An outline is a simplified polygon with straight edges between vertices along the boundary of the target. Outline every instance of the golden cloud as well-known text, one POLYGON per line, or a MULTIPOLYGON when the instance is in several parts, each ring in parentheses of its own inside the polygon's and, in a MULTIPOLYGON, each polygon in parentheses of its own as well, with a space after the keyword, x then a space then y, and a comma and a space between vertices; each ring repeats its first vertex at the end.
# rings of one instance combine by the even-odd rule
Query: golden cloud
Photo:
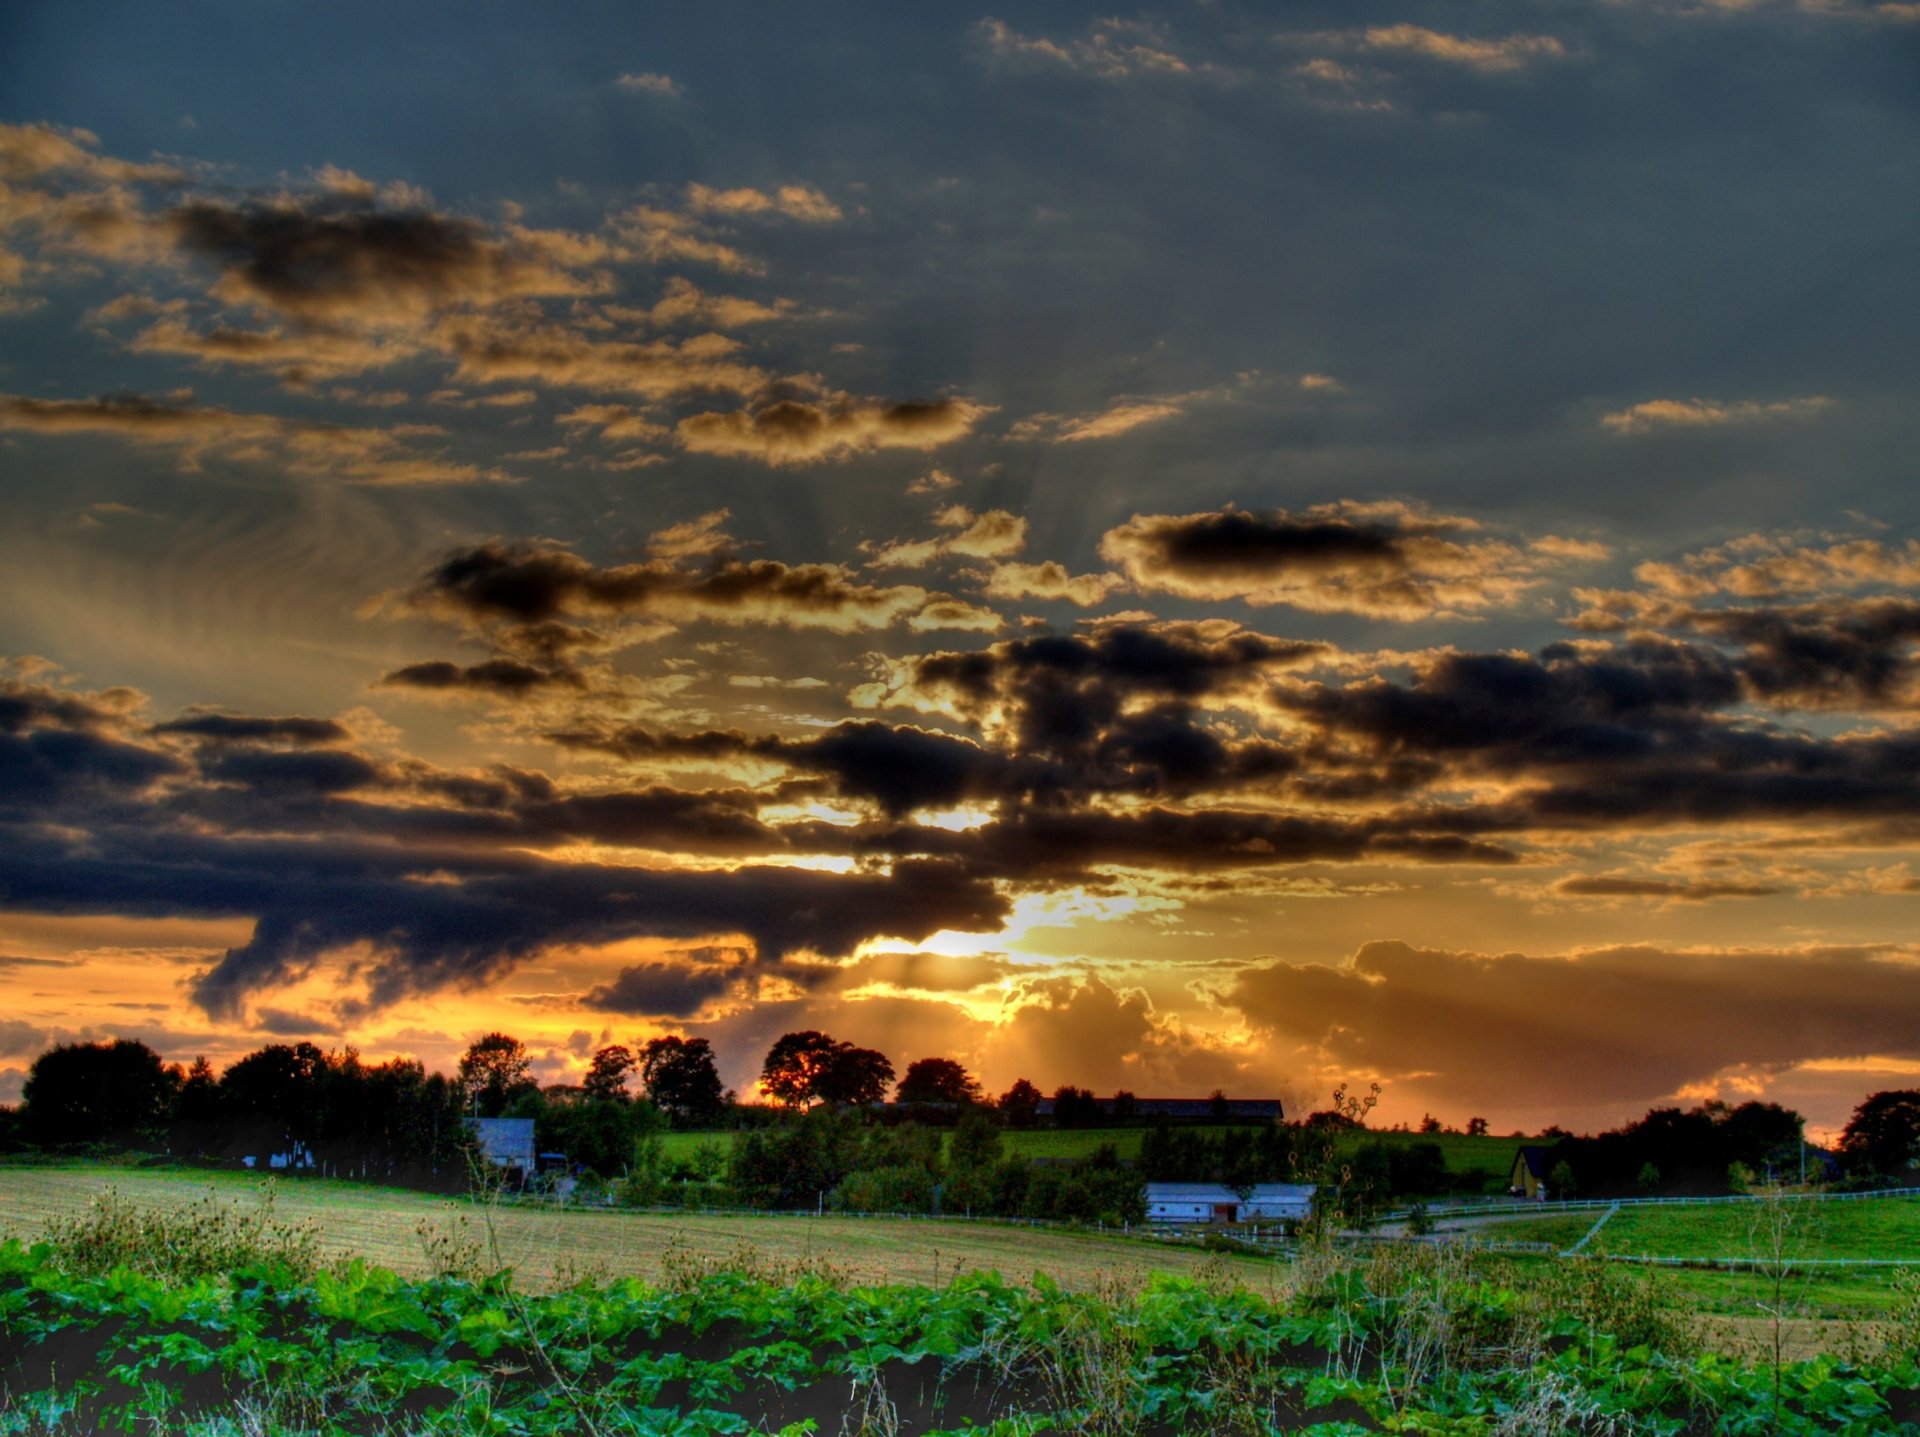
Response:
POLYGON ((843 398, 827 405, 785 399, 757 410, 696 414, 680 420, 675 431, 681 445, 693 452, 753 459, 772 466, 807 464, 882 449, 928 450, 964 437, 990 409, 965 399, 885 404, 843 398))

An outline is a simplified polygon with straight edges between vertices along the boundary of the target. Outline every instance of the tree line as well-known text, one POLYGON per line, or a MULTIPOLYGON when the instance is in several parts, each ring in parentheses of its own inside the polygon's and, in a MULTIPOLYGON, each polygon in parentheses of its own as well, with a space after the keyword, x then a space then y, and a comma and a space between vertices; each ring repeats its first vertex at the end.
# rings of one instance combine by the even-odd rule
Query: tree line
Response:
MULTIPOLYGON (((1339 1174, 1343 1190, 1380 1198, 1435 1195, 1479 1180, 1450 1170, 1437 1142, 1385 1142, 1361 1132, 1371 1100, 1344 1099, 1300 1122, 1257 1127, 1149 1125, 1133 1162, 1105 1149, 1075 1164, 1030 1162, 1005 1154, 999 1130, 1036 1124, 1044 1094, 1023 1078, 994 1098, 958 1060, 934 1055, 911 1062, 898 1077, 887 1055, 809 1029, 781 1035, 766 1053, 758 1084, 769 1103, 743 1103, 723 1085, 709 1040, 671 1036, 594 1050, 579 1083, 539 1084, 524 1042, 492 1032, 469 1044, 452 1075, 433 1074, 412 1058, 368 1064, 351 1048, 328 1052, 309 1042, 267 1044, 217 1073, 204 1057, 182 1067, 133 1039, 57 1045, 34 1060, 18 1108, 0 1108, 0 1149, 80 1150, 96 1145, 164 1151, 184 1160, 273 1162, 371 1180, 443 1188, 464 1185, 473 1167, 472 1117, 531 1118, 539 1150, 563 1153, 575 1172, 631 1201, 1132 1219, 1143 1181, 1216 1181, 1235 1188, 1339 1174), (666 1131, 746 1128, 736 1143, 698 1146, 667 1158, 666 1131), (1340 1138, 1340 1163, 1329 1170, 1330 1137, 1340 1138)), ((1622 1128, 1557 1145, 1555 1195, 1738 1182, 1777 1171, 1796 1176, 1802 1119, 1773 1103, 1658 1108, 1622 1128)), ((1920 1090, 1873 1093, 1856 1109, 1841 1138, 1838 1154, 1854 1182, 1901 1179, 1920 1155, 1920 1090)), ((1124 1092, 1103 1107, 1087 1089, 1056 1088, 1051 1122, 1062 1128, 1128 1121, 1134 1108, 1124 1092)))

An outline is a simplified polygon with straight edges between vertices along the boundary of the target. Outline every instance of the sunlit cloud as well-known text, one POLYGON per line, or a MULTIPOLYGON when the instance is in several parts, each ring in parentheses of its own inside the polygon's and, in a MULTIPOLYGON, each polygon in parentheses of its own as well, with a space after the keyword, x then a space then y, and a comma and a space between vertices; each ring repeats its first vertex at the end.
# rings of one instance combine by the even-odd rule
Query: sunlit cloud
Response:
POLYGON ((1773 401, 1747 400, 1726 402, 1698 399, 1653 399, 1602 416, 1600 423, 1607 430, 1620 434, 1635 434, 1670 428, 1694 429, 1749 425, 1771 421, 1811 418, 1832 408, 1835 402, 1829 397, 1815 395, 1773 401))

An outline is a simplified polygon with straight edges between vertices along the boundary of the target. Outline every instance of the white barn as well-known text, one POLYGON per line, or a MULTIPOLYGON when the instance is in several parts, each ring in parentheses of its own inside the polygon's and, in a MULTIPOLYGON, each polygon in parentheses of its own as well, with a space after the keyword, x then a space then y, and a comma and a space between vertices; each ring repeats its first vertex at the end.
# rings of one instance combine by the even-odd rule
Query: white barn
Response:
POLYGON ((1151 1182, 1145 1184, 1148 1222, 1173 1223, 1241 1222, 1299 1220, 1308 1216, 1313 1189, 1312 1185, 1271 1183, 1255 1185, 1244 1199, 1232 1188, 1222 1184, 1151 1182))

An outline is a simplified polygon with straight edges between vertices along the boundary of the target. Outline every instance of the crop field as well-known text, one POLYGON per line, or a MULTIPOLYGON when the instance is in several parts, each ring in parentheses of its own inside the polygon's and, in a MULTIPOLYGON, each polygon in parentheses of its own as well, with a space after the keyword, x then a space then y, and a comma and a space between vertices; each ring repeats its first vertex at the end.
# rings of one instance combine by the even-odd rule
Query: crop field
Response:
MULTIPOLYGON (((784 1270, 749 1251, 725 1262, 663 1261, 651 1280, 549 1271, 547 1290, 532 1289, 471 1243, 427 1242, 407 1273, 337 1257, 353 1242, 406 1243, 375 1221, 384 1208, 401 1225, 441 1207, 391 1191, 289 1182, 267 1203, 245 1182, 207 1187, 176 1174, 121 1172, 118 1196, 70 1171, 15 1169, 4 1188, 9 1226, 42 1225, 48 1242, 0 1241, 0 1435, 58 1437, 114 1430, 168 1437, 395 1437, 410 1434, 855 1437, 1030 1437, 1034 1434, 1354 1437, 1376 1431, 1433 1437, 1513 1437, 1539 1433, 1865 1437, 1920 1431, 1920 1310, 1904 1312, 1862 1334, 1845 1355, 1731 1358, 1703 1350, 1670 1288, 1617 1264, 1510 1260, 1443 1246, 1392 1244, 1368 1252, 1311 1244, 1296 1261, 1235 1268, 1214 1258, 1181 1276, 1150 1272, 1131 1284, 1086 1262, 1131 1246, 1110 1237, 1032 1251, 1080 1263, 1086 1289, 945 1270, 917 1273, 901 1247, 885 1279, 857 1278, 805 1259, 784 1270)), ((562 1234, 659 1234, 649 1219, 506 1211, 496 1222, 539 1222, 544 1240, 573 1250, 562 1234)), ((867 1244, 940 1225, 842 1221, 867 1244)))
MULTIPOLYGON (((567 1210, 502 1205, 490 1210, 407 1191, 301 1178, 274 1184, 274 1209, 282 1220, 313 1223, 326 1257, 358 1257, 406 1275, 422 1275, 431 1269, 429 1247, 497 1241, 500 1257, 524 1286, 543 1291, 584 1276, 660 1279, 689 1266, 742 1262, 764 1271, 824 1270, 856 1283, 945 1281, 957 1271, 994 1270, 1019 1283, 1042 1271, 1068 1290, 1083 1291, 1102 1285, 1138 1286, 1155 1273, 1189 1275, 1206 1264, 1263 1289, 1274 1277, 1272 1262, 1220 1256, 1097 1232, 958 1221, 757 1215, 666 1214, 567 1210)), ((52 1219, 75 1217, 109 1186, 127 1200, 149 1207, 187 1209, 209 1195, 256 1203, 266 1181, 247 1175, 74 1166, 9 1168, 0 1177, 0 1239, 36 1240, 52 1219)))

